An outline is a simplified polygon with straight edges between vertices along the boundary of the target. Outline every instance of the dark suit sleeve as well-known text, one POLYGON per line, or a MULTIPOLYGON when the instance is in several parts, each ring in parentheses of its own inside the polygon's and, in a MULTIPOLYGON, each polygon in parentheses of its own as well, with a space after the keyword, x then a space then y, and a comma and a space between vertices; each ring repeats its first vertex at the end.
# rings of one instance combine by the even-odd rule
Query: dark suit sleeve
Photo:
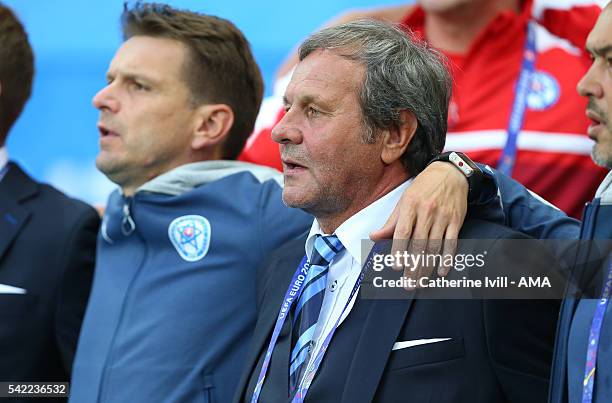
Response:
POLYGON ((289 283, 289 280, 298 266, 298 264, 303 254, 307 234, 305 232, 297 239, 285 243, 275 250, 271 252, 259 269, 257 279, 257 307, 259 311, 268 291, 273 288, 280 286, 284 291, 289 283), (282 270, 287 279, 287 281, 279 285, 273 284, 272 281, 278 281, 279 275, 278 270, 282 270))
POLYGON ((517 181, 495 170, 493 171, 500 191, 505 219, 505 225, 517 231, 537 239, 577 239, 580 231, 580 222, 567 216, 563 211, 543 202, 517 181))
MULTIPOLYGON (((532 402, 546 402, 548 389, 556 327, 560 303, 559 299, 492 299, 482 301, 486 336, 490 360, 507 401, 519 403, 532 402)), ((542 248, 537 248, 535 239, 532 252, 523 247, 519 254, 510 241, 498 240, 491 249, 497 260, 502 259, 506 268, 510 265, 519 268, 529 268, 527 275, 555 275, 557 269, 554 258, 542 248)), ((513 238, 521 238, 517 233, 513 238)), ((552 277, 550 281, 558 281, 552 277)))
POLYGON ((258 270, 256 290, 257 301, 256 299, 257 307, 257 311, 259 312, 265 298, 268 288, 273 287, 270 283, 273 276, 274 278, 275 270, 279 270, 279 261, 286 252, 288 245, 292 245, 296 241, 290 241, 270 253, 265 259, 263 263, 258 270))
POLYGON ((257 313, 260 309, 265 295, 266 288, 268 287, 269 278, 271 273, 270 266, 272 264, 272 260, 268 257, 263 263, 258 271, 257 281, 256 288, 256 299, 257 313))
POLYGON ((299 209, 287 207, 282 200, 282 188, 273 181, 267 181, 263 187, 258 201, 259 205, 258 227, 259 235, 258 240, 262 261, 269 257, 272 252, 287 243, 299 237, 309 230, 313 221, 313 217, 299 209))
POLYGON ((81 325, 90 292, 93 276, 95 261, 96 238, 100 220, 98 215, 93 209, 88 207, 75 222, 65 242, 61 259, 62 277, 55 314, 55 337, 66 370, 71 373, 72 364, 76 348, 81 325))

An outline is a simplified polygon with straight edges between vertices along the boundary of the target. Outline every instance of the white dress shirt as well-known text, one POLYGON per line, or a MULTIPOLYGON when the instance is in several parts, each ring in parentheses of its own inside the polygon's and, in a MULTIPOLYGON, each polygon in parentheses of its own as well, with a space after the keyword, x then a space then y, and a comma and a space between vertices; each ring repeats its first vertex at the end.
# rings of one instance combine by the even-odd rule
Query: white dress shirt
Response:
POLYGON ((600 185, 596 193, 595 197, 601 198, 601 204, 612 204, 612 171, 611 169, 600 185))
POLYGON ((2 146, 1 148, 0 146, 0 182, 3 178, 5 173, 4 169, 8 163, 8 151, 6 146, 2 146))
MULTIPOLYGON (((401 197, 404 191, 413 180, 408 180, 395 189, 357 213, 340 225, 334 233, 345 247, 335 258, 330 265, 324 297, 316 328, 315 327, 313 352, 310 357, 309 365, 311 365, 323 342, 341 315, 339 326, 349 314, 358 296, 354 296, 343 315, 342 312, 346 304, 359 276, 363 265, 373 245, 369 238, 369 233, 383 226, 401 197)), ((309 260, 314 246, 314 241, 317 234, 328 235, 323 233, 315 218, 305 245, 306 253, 309 260)))

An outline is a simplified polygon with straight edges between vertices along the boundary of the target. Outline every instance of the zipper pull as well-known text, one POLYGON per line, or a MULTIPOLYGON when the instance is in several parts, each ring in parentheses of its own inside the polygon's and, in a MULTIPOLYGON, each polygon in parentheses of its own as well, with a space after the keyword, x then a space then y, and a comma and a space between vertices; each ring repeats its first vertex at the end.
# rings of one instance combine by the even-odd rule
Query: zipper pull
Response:
POLYGON ((132 218, 130 213, 129 202, 126 202, 123 207, 123 216, 121 228, 122 232, 125 236, 129 236, 135 229, 136 226, 134 221, 132 218))

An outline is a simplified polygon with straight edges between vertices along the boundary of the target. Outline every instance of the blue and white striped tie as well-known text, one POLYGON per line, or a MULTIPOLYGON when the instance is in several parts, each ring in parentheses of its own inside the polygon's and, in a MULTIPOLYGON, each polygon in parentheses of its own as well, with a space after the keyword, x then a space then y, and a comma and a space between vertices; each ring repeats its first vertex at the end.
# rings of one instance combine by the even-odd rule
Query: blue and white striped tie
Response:
POLYGON ((344 247, 336 236, 326 236, 316 235, 313 252, 310 261, 310 269, 308 273, 302 294, 297 302, 293 316, 292 339, 292 347, 290 359, 289 374, 291 394, 297 386, 309 359, 313 342, 313 337, 324 297, 330 264, 334 258, 344 247))

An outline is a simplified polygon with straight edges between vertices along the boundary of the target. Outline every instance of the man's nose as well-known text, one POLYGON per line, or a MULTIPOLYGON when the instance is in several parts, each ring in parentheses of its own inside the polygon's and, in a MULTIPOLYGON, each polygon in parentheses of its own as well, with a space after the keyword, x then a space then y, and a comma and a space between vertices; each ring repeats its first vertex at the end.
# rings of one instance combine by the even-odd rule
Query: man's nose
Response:
POLYGON ((301 131, 294 115, 296 112, 289 109, 283 116, 279 122, 275 125, 271 132, 272 140, 280 144, 285 144, 290 143, 297 144, 301 143, 302 139, 301 131))

